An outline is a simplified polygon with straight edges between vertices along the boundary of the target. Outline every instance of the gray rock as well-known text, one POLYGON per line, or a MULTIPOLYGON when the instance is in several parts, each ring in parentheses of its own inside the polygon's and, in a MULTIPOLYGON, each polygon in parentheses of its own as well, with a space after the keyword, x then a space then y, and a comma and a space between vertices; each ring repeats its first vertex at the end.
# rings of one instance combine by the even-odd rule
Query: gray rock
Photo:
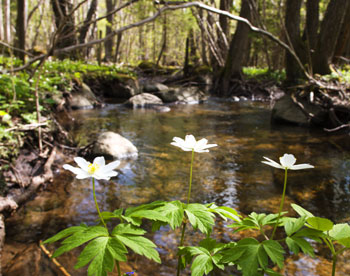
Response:
POLYGON ((156 95, 164 101, 162 102, 169 103, 174 102, 190 104, 200 103, 208 98, 207 94, 202 91, 197 87, 183 87, 179 88, 171 89, 168 91, 154 93, 156 95))
POLYGON ((124 103, 127 104, 125 105, 135 108, 146 108, 151 107, 155 105, 163 105, 163 103, 161 99, 154 95, 147 93, 142 93, 140 94, 132 97, 124 103))
POLYGON ((295 104, 289 95, 286 95, 281 98, 277 100, 272 110, 272 122, 281 122, 306 126, 310 125, 311 123, 316 124, 326 119, 327 112, 320 107, 309 103, 306 99, 298 99, 304 108, 304 113, 302 110, 297 104, 295 104), (310 113, 314 115, 312 119, 305 113, 310 113))
POLYGON ((70 97, 68 101, 71 108, 76 109, 88 109, 93 108, 94 104, 98 102, 95 96, 91 90, 89 86, 84 83, 83 83, 81 87, 80 91, 72 93, 72 97, 70 97))
POLYGON ((159 83, 148 83, 150 84, 146 84, 143 89, 144 92, 149 92, 149 93, 153 92, 168 91, 169 89, 169 87, 163 84, 159 83))
POLYGON ((109 132, 104 132, 99 135, 94 145, 93 150, 93 154, 96 155, 110 156, 116 159, 132 158, 137 157, 138 151, 136 147, 127 139, 116 133, 108 131, 109 132))
POLYGON ((137 80, 129 77, 127 78, 123 78, 120 80, 114 80, 112 83, 108 84, 104 91, 104 95, 105 97, 116 98, 129 98, 134 96, 138 94, 139 92, 139 85, 137 80))

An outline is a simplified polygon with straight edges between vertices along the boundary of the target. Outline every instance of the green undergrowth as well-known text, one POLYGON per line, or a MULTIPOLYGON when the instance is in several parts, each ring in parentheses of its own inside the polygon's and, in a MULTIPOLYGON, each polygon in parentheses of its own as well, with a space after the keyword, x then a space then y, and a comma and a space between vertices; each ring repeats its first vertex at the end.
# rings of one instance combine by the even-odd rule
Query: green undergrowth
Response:
POLYGON ((38 91, 40 102, 40 110, 43 116, 49 115, 53 106, 57 105, 57 99, 59 99, 63 92, 70 92, 75 83, 81 84, 85 78, 92 79, 102 78, 103 80, 116 79, 123 81, 129 78, 133 78, 136 76, 128 69, 121 69, 114 66, 101 65, 79 61, 64 60, 46 61, 40 69, 32 76, 31 74, 35 69, 39 62, 33 64, 25 70, 13 73, 8 73, 11 69, 19 67, 23 64, 19 59, 0 56, 0 68, 4 73, 0 74, 0 159, 10 159, 17 156, 20 148, 23 144, 22 138, 26 133, 17 129, 8 130, 18 126, 37 122, 36 115, 35 94, 36 86, 38 91))
POLYGON ((280 84, 285 80, 286 76, 286 74, 284 70, 278 70, 274 71, 267 68, 246 67, 245 68, 244 66, 243 71, 244 76, 248 79, 253 79, 259 81, 274 81, 279 84, 280 84))

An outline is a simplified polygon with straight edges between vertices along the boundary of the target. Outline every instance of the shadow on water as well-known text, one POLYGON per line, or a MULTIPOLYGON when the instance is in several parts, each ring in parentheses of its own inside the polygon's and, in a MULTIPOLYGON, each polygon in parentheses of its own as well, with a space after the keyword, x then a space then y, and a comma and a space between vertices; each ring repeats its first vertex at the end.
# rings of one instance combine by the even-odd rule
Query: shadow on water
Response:
MULTIPOLYGON (((205 137, 211 142, 220 145, 207 153, 195 154, 192 201, 230 206, 245 214, 252 212, 277 212, 283 183, 283 171, 271 168, 261 163, 263 155, 276 160, 285 153, 292 153, 298 158, 297 163, 311 163, 316 169, 290 172, 285 208, 293 215, 290 203, 296 202, 317 215, 329 218, 337 222, 350 222, 350 147, 348 135, 330 135, 322 131, 295 127, 270 126, 270 109, 267 104, 250 102, 231 103, 212 100, 204 104, 174 106, 169 113, 160 113, 150 110, 130 110, 118 105, 110 105, 103 109, 75 111, 71 114, 75 120, 66 124, 79 145, 87 145, 102 131, 114 131, 131 140, 139 150, 139 158, 123 162, 119 169, 119 176, 109 181, 100 181, 95 189, 101 210, 111 210, 159 200, 184 200, 186 196, 189 171, 190 154, 170 145, 173 136, 184 137, 187 133, 199 138, 205 137)), ((38 241, 45 239, 68 226, 77 225, 84 221, 88 224, 94 224, 97 217, 93 202, 90 180, 76 180, 70 173, 60 169, 52 183, 32 201, 23 206, 15 215, 6 221, 7 239, 2 258, 4 275, 60 275, 57 269, 38 247, 38 241)), ((180 235, 167 227, 149 236, 158 245, 163 264, 159 265, 149 262, 142 257, 131 255, 128 264, 122 266, 125 270, 134 269, 141 275, 174 275, 176 247, 180 235)), ((285 275, 330 275, 330 262, 326 253, 317 258, 288 258, 285 275)), ((58 260, 74 275, 87 275, 83 268, 77 271, 73 269, 78 251, 62 255, 58 260)), ((218 240, 226 242, 240 237, 232 234, 225 224, 220 222, 216 227, 215 236, 218 240)), ((195 244, 202 236, 194 233, 190 228, 185 244, 195 244)), ((339 275, 348 275, 350 270, 345 261, 339 267, 339 275)), ((224 273, 214 275, 230 275, 224 273)))

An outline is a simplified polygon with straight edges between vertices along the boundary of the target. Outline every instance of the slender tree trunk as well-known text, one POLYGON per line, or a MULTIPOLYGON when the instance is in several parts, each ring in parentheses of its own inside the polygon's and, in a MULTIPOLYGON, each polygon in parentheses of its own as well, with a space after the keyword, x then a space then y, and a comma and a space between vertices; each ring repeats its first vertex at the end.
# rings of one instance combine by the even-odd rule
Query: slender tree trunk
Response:
MULTIPOLYGON (((242 79, 242 62, 249 40, 249 27, 245 24, 241 22, 238 22, 236 30, 231 41, 229 50, 224 69, 219 79, 219 83, 217 86, 217 93, 221 96, 225 96, 229 94, 229 87, 231 78, 235 78, 242 79)), ((240 16, 249 20, 250 21, 252 16, 252 12, 251 7, 249 4, 249 0, 242 0, 240 16)))
MULTIPOLYGON (((218 38, 218 44, 220 49, 222 53, 222 57, 226 58, 228 48, 224 40, 229 37, 229 20, 226 16, 220 15, 219 16, 219 23, 220 29, 218 29, 217 40, 218 38), (225 38, 222 37, 225 36, 225 38)), ((220 0, 220 10, 222 10, 230 12, 233 2, 232 0, 220 0)))
POLYGON ((341 29, 337 43, 335 50, 333 61, 339 63, 341 62, 341 57, 346 55, 346 50, 347 46, 350 42, 350 5, 349 3, 347 9, 346 13, 341 29))
POLYGON ((313 57, 313 67, 314 73, 323 74, 328 74, 331 72, 329 66, 333 58, 336 45, 339 38, 339 34, 341 29, 347 8, 350 3, 350 0, 331 0, 328 5, 324 18, 321 24, 320 31, 314 56, 313 57))
POLYGON ((0 40, 3 40, 4 42, 4 27, 3 12, 3 2, 4 1, 0 0, 0 40))
MULTIPOLYGON (((286 30, 286 40, 288 44, 292 47, 297 54, 301 52, 300 47, 301 42, 300 33, 300 11, 302 3, 302 0, 287 0, 286 3, 285 26, 286 30)), ((299 67, 297 63, 291 54, 286 53, 286 62, 285 60, 287 82, 291 83, 295 82, 303 76, 299 67)))
MULTIPOLYGON (((25 49, 26 26, 26 9, 25 4, 26 6, 26 1, 24 0, 17 0, 17 9, 16 30, 16 44, 15 42, 16 47, 23 50, 24 51, 25 49)), ((25 61, 25 56, 24 52, 21 51, 15 51, 15 55, 23 61, 23 64, 25 61)))
POLYGON ((96 12, 97 6, 97 0, 92 0, 85 20, 83 25, 79 30, 79 43, 84 43, 91 23, 90 23, 94 16, 96 12))
MULTIPOLYGON (((108 61, 111 59, 112 55, 114 40, 113 38, 112 38, 104 42, 105 50, 105 55, 104 60, 108 61)), ((107 18, 108 23, 106 26, 106 36, 112 32, 112 30, 114 15, 112 14, 110 15, 108 15, 107 18)), ((116 4, 114 0, 106 0, 106 3, 107 13, 111 12, 115 8, 115 4, 116 4)))
POLYGON ((10 0, 4 0, 4 7, 3 5, 4 11, 4 39, 6 43, 11 43, 11 30, 10 13, 10 0))

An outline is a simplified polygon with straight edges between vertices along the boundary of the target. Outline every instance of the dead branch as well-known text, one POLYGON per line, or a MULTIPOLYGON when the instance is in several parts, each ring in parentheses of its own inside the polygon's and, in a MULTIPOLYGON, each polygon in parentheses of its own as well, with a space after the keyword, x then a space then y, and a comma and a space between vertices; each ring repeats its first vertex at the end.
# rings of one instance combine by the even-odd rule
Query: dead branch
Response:
POLYGON ((14 131, 12 130, 21 131, 26 131, 33 130, 40 127, 48 125, 47 124, 47 122, 42 122, 44 123, 35 123, 23 125, 18 125, 14 127, 9 128, 4 130, 5 132, 14 131))
POLYGON ((329 132, 333 132, 346 128, 350 128, 350 124, 344 124, 342 125, 341 125, 335 128, 331 129, 324 128, 325 131, 329 132))
POLYGON ((42 250, 50 259, 58 268, 63 274, 63 275, 67 276, 71 276, 63 266, 58 262, 56 258, 52 258, 52 254, 51 253, 44 245, 40 240, 40 247, 42 250))

